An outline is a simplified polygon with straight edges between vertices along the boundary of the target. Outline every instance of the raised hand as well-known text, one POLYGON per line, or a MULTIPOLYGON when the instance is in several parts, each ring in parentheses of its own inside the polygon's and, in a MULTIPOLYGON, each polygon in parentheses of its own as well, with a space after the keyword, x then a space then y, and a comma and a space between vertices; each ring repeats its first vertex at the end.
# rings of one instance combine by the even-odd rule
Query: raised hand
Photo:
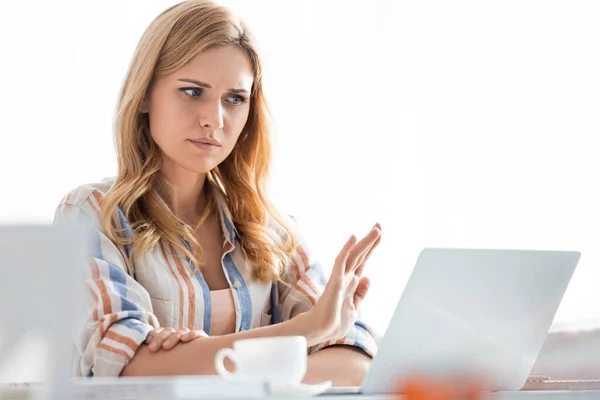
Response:
POLYGON ((345 336, 357 320, 359 307, 368 292, 369 286, 368 278, 362 276, 365 265, 372 252, 378 245, 381 239, 381 227, 378 222, 358 244, 354 235, 347 241, 337 257, 328 283, 322 295, 310 311, 310 318, 323 342, 345 336))

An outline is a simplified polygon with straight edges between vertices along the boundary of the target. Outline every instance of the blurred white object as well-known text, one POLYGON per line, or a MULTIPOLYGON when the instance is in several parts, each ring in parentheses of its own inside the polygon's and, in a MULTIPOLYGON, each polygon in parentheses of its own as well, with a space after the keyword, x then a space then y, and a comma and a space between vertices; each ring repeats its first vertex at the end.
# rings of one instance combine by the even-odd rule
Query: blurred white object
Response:
POLYGON ((299 383, 295 385, 287 385, 283 384, 279 385, 270 385, 270 393, 272 396, 293 397, 309 397, 316 396, 328 390, 332 385, 332 381, 325 381, 320 383, 314 384, 307 384, 299 383))
POLYGON ((162 400, 168 399, 177 400, 209 399, 226 398, 246 399, 253 398, 264 398, 270 393, 266 383, 261 381, 249 382, 242 382, 228 381, 216 376, 172 376, 170 377, 143 377, 109 378, 79 379, 74 388, 74 398, 80 399, 95 400, 119 399, 162 400))
MULTIPOLYGON (((32 382, 40 382, 46 379, 45 372, 45 368, 49 362, 48 345, 41 332, 28 332, 11 344, 7 339, 5 343, 6 347, 0 344, 5 352, 0 363, 0 385, 15 383, 32 382)), ((0 327, 0 342, 2 342, 2 330, 0 327)))
POLYGON ((531 374, 547 376, 554 380, 581 380, 600 379, 600 319, 586 319, 557 324, 552 327, 538 356, 532 370, 531 374))
POLYGON ((77 306, 83 286, 79 272, 85 256, 84 230, 73 226, 13 226, 0 228, 0 264, 2 271, 0 294, 0 382, 16 379, 24 381, 42 380, 44 389, 40 395, 49 398, 64 398, 69 392, 67 381, 70 371, 70 357, 72 346, 72 333, 77 317, 77 306))
POLYGON ((224 348, 218 351, 215 357, 215 368, 219 375, 227 380, 252 381, 263 381, 283 387, 296 385, 300 384, 305 375, 307 366, 307 342, 303 336, 288 336, 284 337, 270 337, 239 340, 233 343, 233 348, 224 348), (224 362, 225 358, 229 358, 235 364, 235 372, 230 372, 225 369, 224 362))

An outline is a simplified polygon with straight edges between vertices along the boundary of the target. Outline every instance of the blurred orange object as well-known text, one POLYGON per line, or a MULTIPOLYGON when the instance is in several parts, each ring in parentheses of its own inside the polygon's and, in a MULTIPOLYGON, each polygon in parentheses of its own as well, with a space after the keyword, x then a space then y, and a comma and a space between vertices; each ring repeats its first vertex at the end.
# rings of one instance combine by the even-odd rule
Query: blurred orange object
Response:
POLYGON ((408 380, 400 386, 396 393, 402 396, 398 397, 404 400, 483 400, 483 392, 480 384, 476 381, 467 380, 449 381, 434 381, 421 378, 415 379, 408 380))

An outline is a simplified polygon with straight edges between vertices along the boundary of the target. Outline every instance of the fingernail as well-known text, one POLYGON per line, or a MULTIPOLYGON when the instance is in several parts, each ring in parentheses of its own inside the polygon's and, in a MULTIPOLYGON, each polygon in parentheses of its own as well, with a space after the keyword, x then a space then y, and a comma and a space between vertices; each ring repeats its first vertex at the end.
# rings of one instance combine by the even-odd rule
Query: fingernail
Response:
POLYGON ((150 350, 157 350, 158 347, 158 343, 157 342, 153 342, 150 346, 150 350))

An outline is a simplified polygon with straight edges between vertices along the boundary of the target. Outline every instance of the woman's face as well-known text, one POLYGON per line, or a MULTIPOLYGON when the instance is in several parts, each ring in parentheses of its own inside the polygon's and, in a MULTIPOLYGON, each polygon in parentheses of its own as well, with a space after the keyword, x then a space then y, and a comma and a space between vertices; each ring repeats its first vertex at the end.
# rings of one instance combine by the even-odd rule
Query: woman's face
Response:
POLYGON ((179 70, 158 80, 151 90, 144 112, 148 112, 149 120, 150 134, 162 152, 163 162, 175 165, 191 172, 206 173, 220 164, 231 152, 248 118, 250 94, 253 82, 253 70, 248 56, 238 47, 233 45, 208 50, 200 54, 179 70))

